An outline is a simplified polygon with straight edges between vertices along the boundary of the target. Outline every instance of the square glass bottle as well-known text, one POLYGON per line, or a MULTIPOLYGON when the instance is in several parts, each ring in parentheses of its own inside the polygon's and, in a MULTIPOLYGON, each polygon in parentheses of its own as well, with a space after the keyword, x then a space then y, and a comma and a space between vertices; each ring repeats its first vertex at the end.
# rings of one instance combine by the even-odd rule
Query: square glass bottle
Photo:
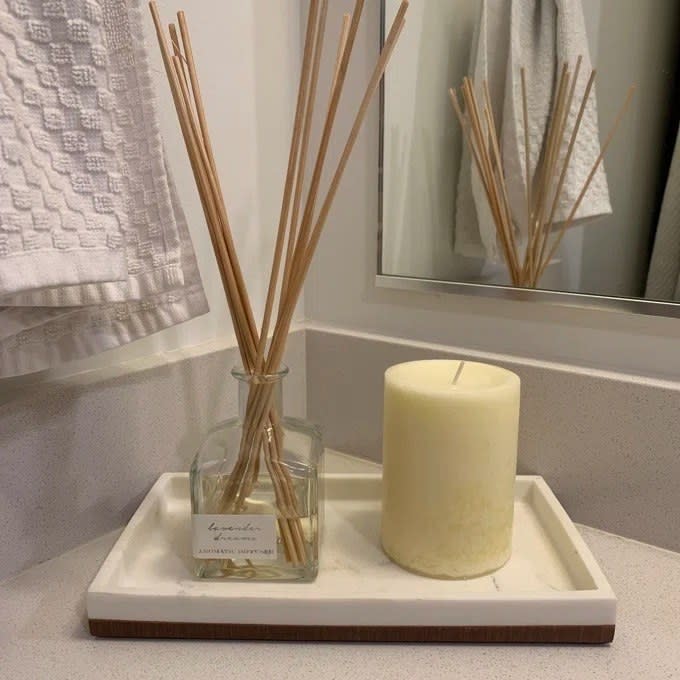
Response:
POLYGON ((321 437, 317 428, 305 421, 282 416, 282 381, 289 371, 285 368, 272 375, 254 375, 236 368, 231 373, 239 383, 239 416, 221 423, 209 431, 201 444, 190 469, 193 549, 197 577, 211 579, 312 581, 317 575, 319 554, 319 470, 323 449, 321 437))

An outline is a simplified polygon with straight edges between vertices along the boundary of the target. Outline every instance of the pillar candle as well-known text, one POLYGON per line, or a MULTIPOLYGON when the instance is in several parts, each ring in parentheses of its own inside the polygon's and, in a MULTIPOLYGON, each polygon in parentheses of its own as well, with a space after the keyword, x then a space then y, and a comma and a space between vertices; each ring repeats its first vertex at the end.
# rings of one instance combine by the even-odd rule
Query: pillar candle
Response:
POLYGON ((383 500, 381 535, 383 548, 391 559, 405 568, 424 575, 442 578, 468 578, 488 573, 502 566, 510 556, 511 548, 521 379, 515 374, 500 367, 472 362, 461 363, 454 360, 412 361, 393 366, 385 372, 383 462, 383 500))

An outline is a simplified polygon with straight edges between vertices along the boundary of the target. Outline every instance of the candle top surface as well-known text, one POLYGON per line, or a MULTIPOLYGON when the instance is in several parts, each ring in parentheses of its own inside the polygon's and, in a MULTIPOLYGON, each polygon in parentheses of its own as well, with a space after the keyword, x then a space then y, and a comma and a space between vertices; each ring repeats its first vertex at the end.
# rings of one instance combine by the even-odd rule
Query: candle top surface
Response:
POLYGON ((386 370, 385 377, 386 383, 400 389, 432 394, 470 394, 518 387, 520 382, 519 377, 509 370, 493 365, 476 362, 465 361, 461 369, 461 360, 423 360, 397 364, 386 370))

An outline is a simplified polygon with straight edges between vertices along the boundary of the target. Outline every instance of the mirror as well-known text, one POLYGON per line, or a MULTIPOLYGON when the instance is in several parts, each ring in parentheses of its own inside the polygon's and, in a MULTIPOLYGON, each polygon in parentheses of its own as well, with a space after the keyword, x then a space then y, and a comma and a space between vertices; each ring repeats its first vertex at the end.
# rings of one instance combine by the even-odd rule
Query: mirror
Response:
MULTIPOLYGON (((381 138, 379 276, 381 284, 402 287, 432 287, 508 297, 554 300, 587 305, 628 302, 628 307, 643 312, 680 315, 675 302, 680 302, 680 144, 677 149, 680 61, 680 4, 672 0, 645 2, 611 0, 429 0, 411 3, 408 21, 384 81, 381 102, 381 138), (481 119, 486 120, 483 82, 487 83, 500 161, 491 170, 501 206, 493 210, 484 180, 448 94, 454 87, 463 107, 461 84, 466 76, 473 78, 481 119), (507 215, 519 265, 538 258, 531 239, 543 239, 544 269, 536 281, 513 279, 497 216, 507 215), (632 84, 637 88, 575 213, 574 207, 632 84), (579 128, 576 122, 592 68, 597 70, 579 128), (562 136, 549 147, 551 122, 562 112, 562 136), (578 130, 558 195, 558 187, 574 128, 578 130), (558 109, 562 67, 567 69, 562 106, 558 109), (543 191, 543 213, 536 207, 543 191), (528 184, 525 159, 530 158, 528 184), (549 166, 550 148, 555 160, 549 166)), ((389 25, 400 1, 383 0, 382 26, 389 25)), ((490 147, 490 165, 495 163, 489 125, 479 135, 490 147)))

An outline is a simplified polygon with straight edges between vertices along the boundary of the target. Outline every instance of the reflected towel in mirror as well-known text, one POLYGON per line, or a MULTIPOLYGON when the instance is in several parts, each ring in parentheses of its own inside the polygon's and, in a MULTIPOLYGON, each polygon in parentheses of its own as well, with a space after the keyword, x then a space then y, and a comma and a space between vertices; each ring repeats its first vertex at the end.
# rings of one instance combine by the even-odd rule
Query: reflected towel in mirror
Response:
POLYGON ((650 263, 645 295, 648 299, 680 301, 680 133, 677 137, 672 160, 666 184, 650 263))
MULTIPOLYGON (((584 90, 591 68, 591 61, 583 9, 580 0, 483 0, 472 51, 469 73, 480 89, 484 81, 488 82, 496 126, 500 133, 505 174, 513 220, 521 242, 526 242, 527 211, 524 128, 520 68, 526 68, 531 177, 539 159, 561 66, 566 62, 572 70, 579 56, 583 58, 576 92, 584 90)), ((480 179, 474 170, 468 148, 464 146, 456 201, 455 253, 497 261, 502 259, 497 247, 495 226, 480 179)), ((564 220, 574 203, 600 150, 596 97, 593 91, 585 112, 556 213, 555 228, 564 220)), ((612 212, 604 169, 600 167, 576 215, 578 224, 612 212)), ((569 139, 578 111, 574 106, 567 122, 565 138, 569 139)))

